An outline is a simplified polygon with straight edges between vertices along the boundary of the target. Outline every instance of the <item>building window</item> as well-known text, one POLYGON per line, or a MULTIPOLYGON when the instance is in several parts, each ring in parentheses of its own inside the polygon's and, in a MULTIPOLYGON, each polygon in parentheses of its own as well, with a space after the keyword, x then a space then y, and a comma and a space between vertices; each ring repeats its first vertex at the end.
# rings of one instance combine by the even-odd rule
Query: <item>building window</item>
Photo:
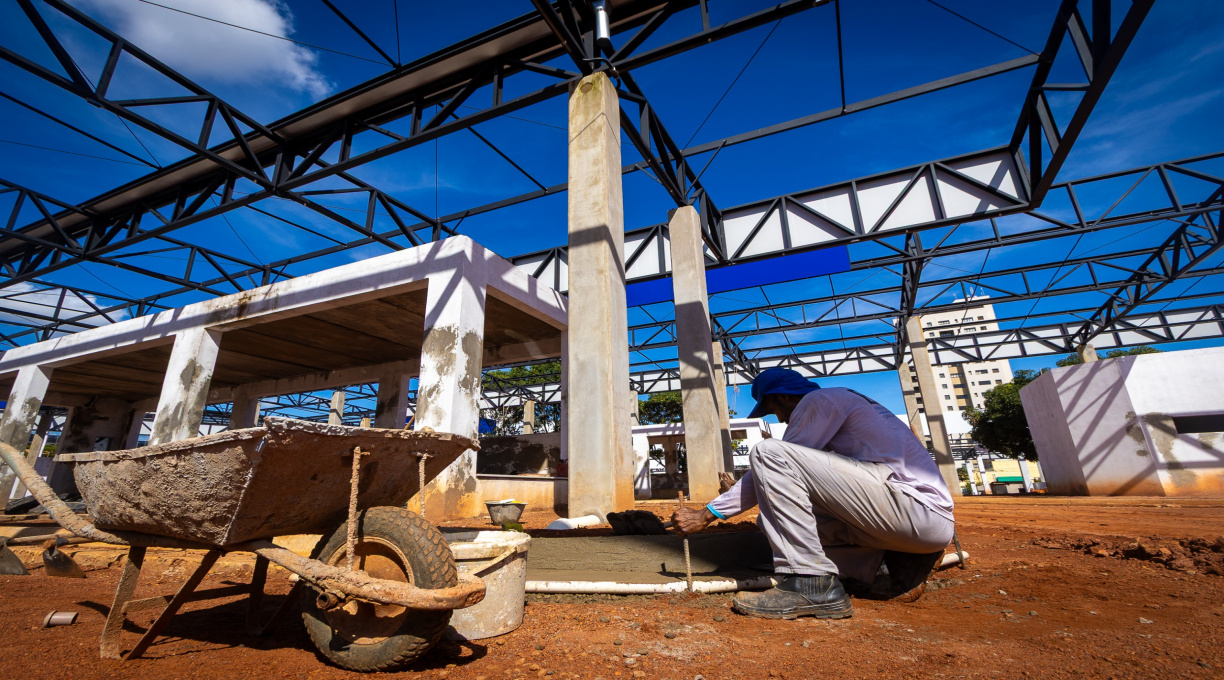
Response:
POLYGON ((978 315, 977 320, 984 320, 984 316, 979 316, 978 315))
POLYGON ((988 370, 984 369, 979 369, 975 371, 975 373, 980 374, 986 374, 988 370))
POLYGON ((1000 384, 1003 382, 999 379, 996 379, 995 382, 995 384, 1000 384))
POLYGON ((943 373, 938 373, 939 377, 941 378, 945 377, 945 374, 943 373))
POLYGON ((950 411, 954 411, 954 410, 953 406, 949 406, 951 405, 947 406, 947 410, 950 411))
POLYGON ((951 337, 955 335, 954 331, 948 330, 944 330, 946 331, 940 331, 939 333, 940 337, 951 337))
POLYGON ((946 325, 950 324, 950 320, 941 320, 937 322, 940 325, 946 325))
POLYGON ((947 389, 946 388, 949 386, 945 383, 943 383, 942 385, 941 383, 941 388, 947 389))
POLYGON ((944 395, 944 399, 947 400, 951 400, 951 395, 944 395))
POLYGON ((927 336, 931 337, 935 337, 935 333, 933 332, 931 332, 927 334, 929 335, 927 336))
POLYGON ((993 368, 992 371, 992 373, 999 373, 1000 371, 1001 370, 997 368, 993 368))
POLYGON ((931 327, 933 324, 929 322, 927 322, 926 325, 927 327, 931 327))
POLYGON ((991 384, 990 380, 985 380, 983 381, 979 381, 979 384, 982 385, 989 385, 991 384))

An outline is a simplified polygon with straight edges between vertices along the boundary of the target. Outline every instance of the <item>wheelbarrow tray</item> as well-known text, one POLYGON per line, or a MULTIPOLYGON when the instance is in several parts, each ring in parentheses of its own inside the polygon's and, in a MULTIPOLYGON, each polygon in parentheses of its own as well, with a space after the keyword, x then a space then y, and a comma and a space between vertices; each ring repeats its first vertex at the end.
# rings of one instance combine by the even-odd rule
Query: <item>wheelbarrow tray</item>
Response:
POLYGON ((358 503, 361 508, 402 505, 419 490, 418 453, 426 454, 426 484, 469 449, 480 449, 474 440, 447 433, 352 427, 270 417, 261 426, 129 450, 58 455, 55 460, 72 465, 76 483, 96 527, 113 531, 137 531, 222 547, 255 539, 332 530, 347 517, 354 446, 362 449, 358 503))

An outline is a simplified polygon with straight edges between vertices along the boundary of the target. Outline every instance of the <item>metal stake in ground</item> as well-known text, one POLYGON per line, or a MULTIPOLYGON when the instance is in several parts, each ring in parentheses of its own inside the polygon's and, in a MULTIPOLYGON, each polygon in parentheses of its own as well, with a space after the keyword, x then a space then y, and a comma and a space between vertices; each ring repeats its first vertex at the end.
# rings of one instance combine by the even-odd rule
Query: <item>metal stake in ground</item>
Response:
MULTIPOLYGON (((691 562, 689 537, 685 534, 683 542, 686 570, 686 576, 687 592, 693 593, 693 583, 691 562)), ((683 508, 685 504, 685 496, 683 491, 678 491, 679 508, 683 508)))

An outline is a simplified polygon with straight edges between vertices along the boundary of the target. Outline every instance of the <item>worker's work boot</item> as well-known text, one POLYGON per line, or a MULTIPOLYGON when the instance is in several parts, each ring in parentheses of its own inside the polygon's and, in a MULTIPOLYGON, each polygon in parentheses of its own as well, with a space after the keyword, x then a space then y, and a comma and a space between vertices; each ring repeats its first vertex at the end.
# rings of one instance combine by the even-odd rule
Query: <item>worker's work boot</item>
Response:
POLYGON ((733 598, 734 611, 750 616, 772 619, 793 619, 803 616, 834 619, 850 617, 853 611, 852 603, 835 573, 818 576, 790 576, 776 587, 762 592, 740 592, 733 598))
POLYGON ((925 554, 908 553, 893 551, 886 551, 883 560, 888 569, 891 585, 888 594, 889 599, 902 602, 913 602, 919 599, 925 590, 926 582, 945 552, 941 551, 925 554))

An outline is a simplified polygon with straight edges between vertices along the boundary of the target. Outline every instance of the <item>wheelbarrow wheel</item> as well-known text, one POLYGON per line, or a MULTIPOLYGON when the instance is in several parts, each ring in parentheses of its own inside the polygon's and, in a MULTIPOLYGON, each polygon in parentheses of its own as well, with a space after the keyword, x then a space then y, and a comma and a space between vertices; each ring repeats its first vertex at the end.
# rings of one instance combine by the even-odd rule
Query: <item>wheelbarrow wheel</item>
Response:
MULTIPOLYGON (((310 638, 322 655, 340 667, 359 672, 386 671, 402 668, 427 652, 440 638, 451 618, 451 610, 414 610, 399 606, 353 601, 325 610, 320 605, 318 592, 308 588, 303 591, 303 619, 310 638)), ((440 531, 418 515, 399 507, 374 507, 360 514, 354 565, 373 577, 410 583, 420 588, 433 589, 457 585, 458 577, 450 549, 440 531)), ((321 539, 312 556, 328 564, 343 567, 346 563, 346 524, 341 524, 336 530, 321 539)))

